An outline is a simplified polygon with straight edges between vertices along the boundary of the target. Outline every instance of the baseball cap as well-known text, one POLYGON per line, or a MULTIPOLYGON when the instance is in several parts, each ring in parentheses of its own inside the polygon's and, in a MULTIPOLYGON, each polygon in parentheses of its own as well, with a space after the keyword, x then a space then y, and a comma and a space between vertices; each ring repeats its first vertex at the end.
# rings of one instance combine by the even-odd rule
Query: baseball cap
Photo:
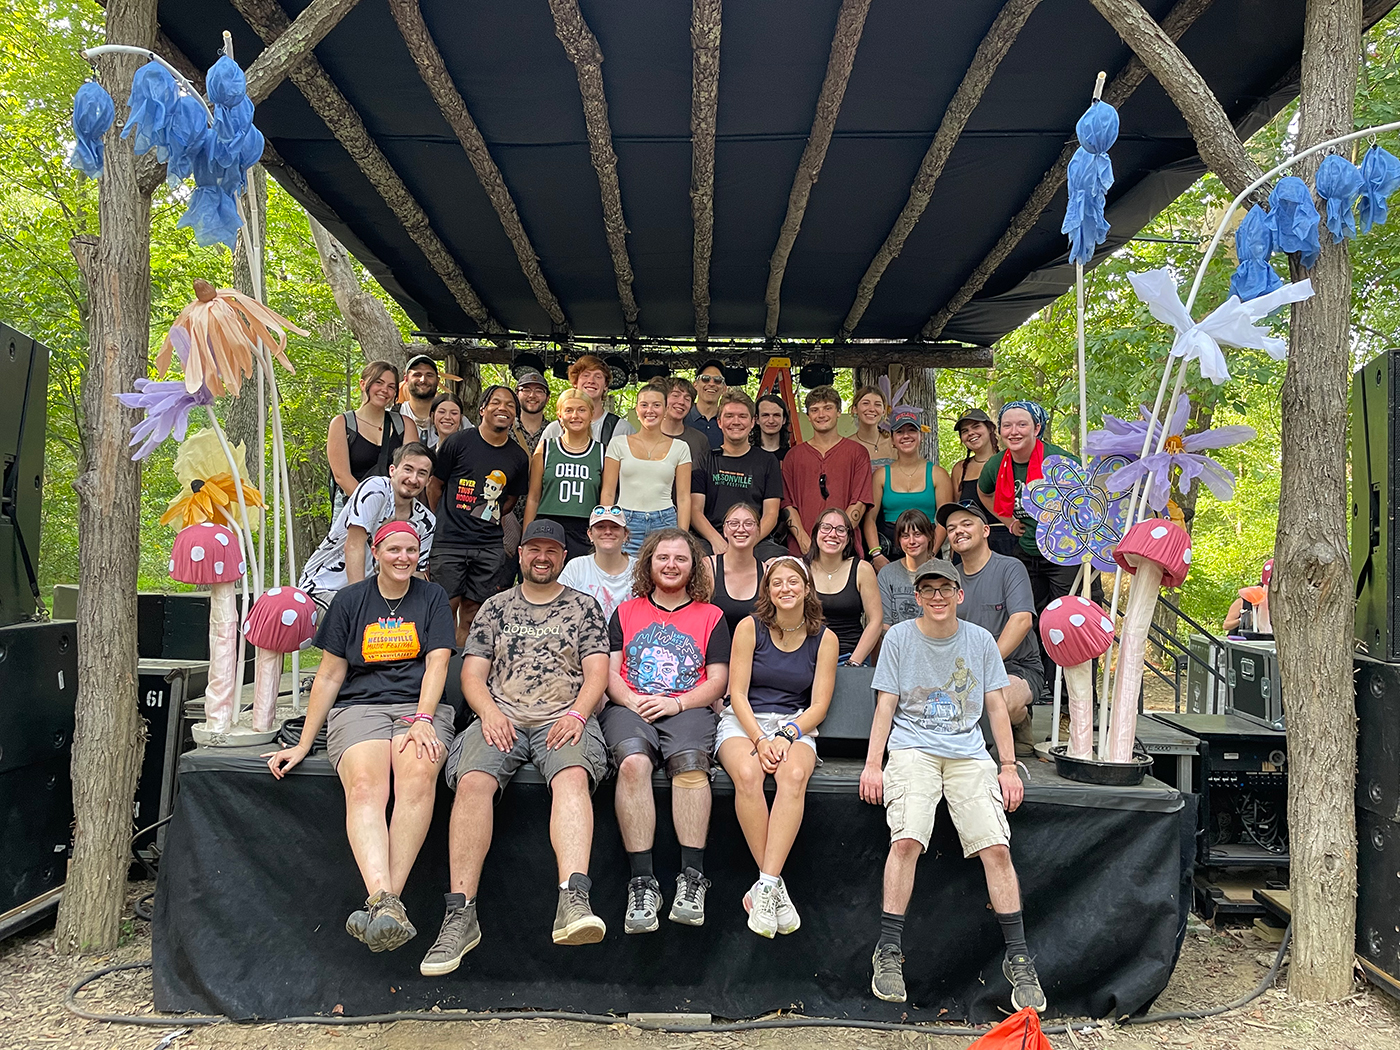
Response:
POLYGON ((562 525, 554 520, 543 518, 535 518, 525 530, 521 540, 522 544, 539 539, 549 540, 557 543, 563 548, 567 549, 566 534, 562 525))
POLYGON ((920 426, 920 411, 914 408, 904 407, 895 410, 891 418, 890 425, 891 431, 897 430, 906 425, 920 426))
POLYGON ((912 584, 917 588, 921 581, 927 578, 945 578, 961 587, 961 578, 951 562, 940 558, 934 558, 927 561, 917 570, 912 584))
POLYGON ((517 377, 516 388, 518 390, 528 385, 538 385, 543 386, 547 391, 549 388, 548 383, 540 372, 531 369, 520 372, 517 377))
POLYGON ((589 516, 588 523, 589 527, 601 522, 610 522, 627 528, 627 521, 626 512, 619 506, 608 506, 598 505, 592 510, 589 516))
POLYGON ((436 360, 429 355, 425 354, 418 354, 411 358, 405 366, 405 373, 421 363, 426 363, 432 367, 435 373, 439 370, 436 360))
POLYGON ((936 523, 946 528, 948 518, 952 513, 960 511, 973 514, 989 525, 993 524, 992 520, 984 506, 978 500, 967 500, 960 502, 943 503, 936 512, 936 523))
POLYGON ((991 425, 992 421, 989 416, 983 409, 974 407, 964 411, 955 424, 955 432, 960 431, 965 423, 970 423, 979 422, 991 425))

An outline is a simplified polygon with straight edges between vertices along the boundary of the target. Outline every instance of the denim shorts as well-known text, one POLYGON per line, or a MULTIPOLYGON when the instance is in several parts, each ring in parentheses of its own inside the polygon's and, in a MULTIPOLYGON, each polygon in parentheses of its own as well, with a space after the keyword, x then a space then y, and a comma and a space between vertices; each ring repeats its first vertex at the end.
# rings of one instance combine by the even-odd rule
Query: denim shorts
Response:
POLYGON ((657 529, 676 527, 678 523, 677 510, 673 506, 655 511, 626 510, 628 533, 628 539, 623 548, 624 552, 630 555, 637 555, 648 533, 657 529))

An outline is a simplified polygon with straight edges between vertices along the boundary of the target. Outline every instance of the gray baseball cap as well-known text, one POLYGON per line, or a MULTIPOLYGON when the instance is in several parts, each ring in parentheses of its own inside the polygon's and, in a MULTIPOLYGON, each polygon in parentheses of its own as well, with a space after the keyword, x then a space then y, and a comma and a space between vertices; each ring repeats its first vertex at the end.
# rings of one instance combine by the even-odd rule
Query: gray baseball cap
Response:
POLYGON ((916 588, 926 578, 942 578, 954 583, 961 587, 961 579, 956 569, 950 561, 939 558, 933 558, 923 563, 916 572, 913 583, 916 588))

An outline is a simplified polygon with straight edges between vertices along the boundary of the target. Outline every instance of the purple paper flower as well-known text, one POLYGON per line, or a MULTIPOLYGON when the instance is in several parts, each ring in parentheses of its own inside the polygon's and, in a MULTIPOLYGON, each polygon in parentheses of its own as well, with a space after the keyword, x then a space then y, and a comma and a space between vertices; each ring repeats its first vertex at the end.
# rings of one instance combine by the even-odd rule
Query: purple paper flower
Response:
MULTIPOLYGON (((1190 412, 1190 402, 1183 397, 1167 427, 1167 438, 1163 449, 1116 470, 1105 481, 1109 492, 1127 491, 1141 478, 1150 477, 1147 499, 1148 505, 1160 513, 1165 511, 1172 487, 1172 467, 1180 468, 1177 488, 1185 492, 1197 477, 1220 501, 1233 498, 1235 478, 1233 473, 1202 452, 1231 446, 1257 437, 1255 429, 1246 425, 1235 425, 1209 429, 1187 436, 1183 434, 1190 412)), ((1130 441, 1134 446, 1130 454, 1136 456, 1140 451, 1149 426, 1150 410, 1144 405, 1142 421, 1125 421, 1105 416, 1108 429, 1091 433, 1087 447, 1092 451, 1099 449, 1123 451, 1130 441)), ((1161 434, 1154 421, 1151 448, 1155 448, 1161 434)))
POLYGON ((161 443, 173 434, 177 441, 182 441, 187 433, 190 413, 195 407, 213 405, 214 398, 208 389, 202 386, 194 393, 187 392, 183 381, 157 381, 141 378, 134 382, 136 392, 117 395, 120 402, 127 407, 141 409, 146 412, 145 418, 132 429, 131 445, 145 441, 132 457, 136 460, 144 459, 161 443))

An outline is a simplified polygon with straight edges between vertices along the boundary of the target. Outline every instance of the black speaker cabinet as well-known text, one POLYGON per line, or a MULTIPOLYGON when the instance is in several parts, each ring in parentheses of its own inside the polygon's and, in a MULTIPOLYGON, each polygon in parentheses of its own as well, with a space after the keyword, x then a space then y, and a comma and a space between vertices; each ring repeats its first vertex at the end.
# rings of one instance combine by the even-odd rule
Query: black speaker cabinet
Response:
POLYGON ((45 623, 22 623, 0 628, 0 775, 67 753, 72 741, 77 680, 76 626, 71 620, 45 623))
POLYGON ((1355 697, 1357 721, 1357 806, 1391 820, 1400 820, 1400 664, 1384 663, 1358 656, 1355 660, 1355 697))
POLYGON ((1400 399, 1397 395, 1397 356, 1400 350, 1388 350, 1354 374, 1351 402, 1352 412, 1352 518, 1351 551, 1356 598, 1355 633, 1362 652, 1375 660, 1400 661, 1400 626, 1397 622, 1396 586, 1400 583, 1400 532, 1395 528, 1397 459, 1400 454, 1400 399))
POLYGON ((0 916, 63 884, 66 878, 67 854, 71 838, 73 814, 69 748, 65 748, 37 763, 0 773, 0 916))
POLYGON ((1393 985, 1400 986, 1400 862, 1400 824, 1373 812, 1357 810, 1358 864, 1356 954, 1389 977, 1393 985))
POLYGON ((39 607, 37 585, 49 352, 45 347, 7 325, 0 323, 0 470, 4 470, 0 484, 0 625, 20 622, 33 616, 39 607))

